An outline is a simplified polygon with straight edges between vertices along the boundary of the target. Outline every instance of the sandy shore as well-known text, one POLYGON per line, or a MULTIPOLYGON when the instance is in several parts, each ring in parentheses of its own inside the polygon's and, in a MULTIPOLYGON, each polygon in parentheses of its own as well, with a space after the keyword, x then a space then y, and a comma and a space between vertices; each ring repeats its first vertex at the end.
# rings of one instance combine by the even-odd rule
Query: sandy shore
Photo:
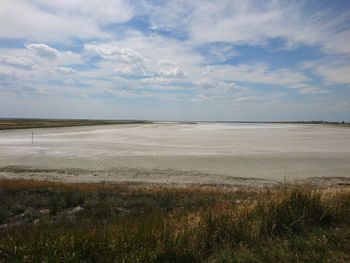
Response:
POLYGON ((315 125, 279 124, 148 124, 118 125, 0 131, 0 178, 24 178, 80 182, 99 182, 103 181, 124 182, 141 182, 183 184, 261 185, 290 180, 309 180, 317 182, 346 183, 350 182, 350 128, 315 125), (34 131, 34 144, 31 143, 31 131, 34 131))

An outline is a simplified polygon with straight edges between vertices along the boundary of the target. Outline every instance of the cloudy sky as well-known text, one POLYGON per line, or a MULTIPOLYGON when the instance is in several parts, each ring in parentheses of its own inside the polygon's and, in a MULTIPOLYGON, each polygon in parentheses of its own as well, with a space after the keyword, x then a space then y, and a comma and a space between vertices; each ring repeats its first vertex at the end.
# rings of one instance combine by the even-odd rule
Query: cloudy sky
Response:
POLYGON ((248 0, 244 1, 174 0, 131 1, 123 0, 0 0, 0 117, 97 118, 114 119, 203 120, 350 120, 350 1, 344 0, 284 1, 248 0))

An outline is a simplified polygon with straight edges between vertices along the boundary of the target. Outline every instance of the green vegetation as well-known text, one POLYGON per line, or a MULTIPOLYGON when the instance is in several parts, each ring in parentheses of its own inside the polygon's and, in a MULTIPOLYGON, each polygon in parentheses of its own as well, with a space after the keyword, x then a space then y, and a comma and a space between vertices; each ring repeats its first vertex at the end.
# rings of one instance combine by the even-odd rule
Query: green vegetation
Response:
POLYGON ((283 185, 264 189, 244 189, 238 190, 208 187, 174 188, 147 185, 85 184, 70 184, 17 180, 1 180, 0 185, 0 261, 5 262, 346 262, 350 261, 350 193, 347 188, 315 189, 310 186, 283 185))
POLYGON ((61 119, 63 120, 57 119, 0 119, 0 130, 15 129, 41 128, 67 127, 80 126, 104 125, 119 124, 128 124, 151 123, 150 121, 126 120, 87 120, 61 119))

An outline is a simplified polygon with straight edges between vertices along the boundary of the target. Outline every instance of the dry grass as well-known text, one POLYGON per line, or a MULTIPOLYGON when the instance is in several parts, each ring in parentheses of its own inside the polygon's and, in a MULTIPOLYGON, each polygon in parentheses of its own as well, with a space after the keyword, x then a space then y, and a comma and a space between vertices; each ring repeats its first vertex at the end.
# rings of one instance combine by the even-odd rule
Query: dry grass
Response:
POLYGON ((0 261, 7 262, 193 262, 344 262, 350 261, 350 192, 347 188, 317 189, 310 185, 282 185, 271 188, 238 190, 216 187, 167 187, 137 184, 72 184, 19 180, 0 180, 0 193, 3 201, 0 207, 3 223, 0 233, 0 261))

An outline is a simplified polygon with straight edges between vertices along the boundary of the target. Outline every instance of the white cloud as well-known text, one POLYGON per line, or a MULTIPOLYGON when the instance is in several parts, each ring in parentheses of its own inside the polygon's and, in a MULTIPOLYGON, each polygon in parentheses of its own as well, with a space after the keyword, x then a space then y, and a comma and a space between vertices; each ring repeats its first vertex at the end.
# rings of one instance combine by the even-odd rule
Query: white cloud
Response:
POLYGON ((72 74, 77 73, 77 71, 70 67, 66 67, 58 66, 57 68, 56 66, 56 70, 58 73, 67 74, 72 74))
POLYGON ((32 59, 25 57, 12 56, 8 56, 4 55, 6 56, 0 56, 0 63, 3 63, 12 66, 25 68, 30 69, 34 67, 34 63, 32 59))
POLYGON ((125 62, 137 63, 141 62, 146 61, 146 58, 138 52, 130 48, 127 48, 115 46, 104 44, 98 45, 90 44, 86 44, 85 46, 85 50, 98 54, 100 56, 105 59, 110 59, 125 62))
POLYGON ((322 59, 318 61, 309 61, 303 64, 303 68, 312 70, 316 74, 324 78, 327 82, 332 83, 346 84, 350 84, 350 63, 348 58, 338 57, 332 58, 322 59))
POLYGON ((207 96, 203 94, 199 94, 197 95, 191 99, 191 101, 196 102, 201 102, 210 100, 211 97, 207 96))
POLYGON ((246 103, 244 104, 251 103, 259 103, 263 102, 267 100, 265 97, 259 96, 243 96, 236 98, 234 101, 237 103, 246 103))
POLYGON ((161 85, 170 84, 175 81, 185 78, 185 75, 183 71, 174 63, 164 60, 162 60, 157 62, 166 68, 161 68, 155 76, 148 78, 143 79, 141 82, 145 84, 156 84, 161 85))
POLYGON ((109 60, 115 62, 115 71, 121 75, 140 76, 146 75, 146 64, 148 60, 143 55, 136 51, 130 48, 124 47, 120 47, 115 45, 109 44, 96 45, 94 44, 86 44, 84 49, 92 54, 96 54, 104 59, 109 60))
POLYGON ((170 80, 161 76, 159 77, 154 77, 142 79, 141 82, 145 84, 152 84, 161 85, 170 84, 170 80))
POLYGON ((267 84, 274 85, 293 86, 298 84, 307 82, 309 79, 303 73, 296 70, 287 69, 283 68, 277 69, 271 69, 267 64, 261 63, 251 63, 253 64, 224 65, 211 65, 210 70, 205 72, 205 75, 209 78, 213 79, 217 79, 229 81, 237 81, 253 83, 267 84))
POLYGON ((148 11, 153 27, 158 30, 172 30, 187 35, 192 42, 197 45, 208 43, 226 43, 256 45, 267 46, 269 39, 279 39, 285 41, 284 48, 292 48, 299 45, 320 46, 326 53, 349 54, 350 30, 349 26, 350 18, 350 11, 344 10, 339 14, 339 10, 333 11, 329 9, 325 10, 322 5, 314 5, 307 1, 258 1, 254 0, 238 1, 224 0, 219 2, 211 0, 199 0, 189 1, 179 0, 177 1, 169 1, 162 5, 147 3, 148 11))
POLYGON ((49 46, 45 44, 26 44, 26 48, 31 51, 32 51, 37 55, 41 57, 50 59, 57 58, 59 54, 59 51, 56 49, 49 46))
MULTIPOLYGON (((105 44, 85 44, 85 50, 91 54, 95 54, 106 60, 114 62, 114 68, 116 73, 121 75, 143 77, 142 83, 147 84, 168 84, 174 81, 185 78, 186 76, 183 69, 179 66, 173 58, 176 57, 182 64, 182 60, 178 59, 186 55, 187 51, 180 42, 175 44, 172 40, 167 40, 156 37, 157 41, 153 41, 153 37, 147 37, 137 34, 136 38, 131 32, 130 38, 121 41, 105 44), (173 45, 173 49, 165 49, 163 47, 173 45), (185 54, 179 50, 186 50, 185 54), (174 53, 178 50, 180 51, 176 54, 174 53)), ((191 57, 190 55, 185 66, 192 67, 194 61, 190 61, 191 57)))
MULTIPOLYGON (((83 62, 81 56, 68 51, 60 51, 44 44, 28 44, 27 47, 20 49, 0 49, 0 71, 7 72, 7 77, 3 74, 0 78, 0 82, 1 89, 16 94, 34 95, 39 94, 43 95, 58 94, 53 91, 59 86, 59 84, 52 88, 53 83, 58 83, 64 80, 61 75, 63 74, 68 75, 75 80, 75 83, 79 83, 79 74, 72 68, 64 65, 83 62), (51 56, 55 56, 54 60, 51 56)), ((65 85, 61 85, 61 95, 65 94, 66 82, 65 85)), ((74 94, 73 90, 69 90, 70 94, 74 94)), ((81 92, 77 90, 77 93, 81 92)))
POLYGON ((60 51, 46 44, 42 43, 33 43, 31 44, 25 44, 26 50, 17 50, 17 52, 21 52, 24 56, 26 56, 35 61, 39 64, 46 66, 53 65, 61 65, 74 64, 78 64, 83 62, 82 56, 78 54, 74 53, 70 51, 60 51))
POLYGON ((1 68, 0 66, 0 77, 4 79, 6 78, 7 79, 11 79, 15 78, 15 76, 11 70, 5 68, 1 68))
POLYGON ((144 76, 148 73, 146 73, 146 67, 141 63, 137 63, 131 64, 121 62, 120 64, 119 62, 115 68, 115 72, 118 74, 128 76, 144 76))
POLYGON ((193 47, 185 42, 164 36, 157 35, 143 34, 141 32, 131 31, 127 31, 124 38, 108 44, 108 46, 115 47, 113 46, 126 47, 133 50, 146 58, 147 70, 155 74, 162 68, 170 67, 175 65, 181 69, 187 75, 191 75, 197 71, 198 71, 198 67, 203 61, 203 57, 193 49, 193 47))
POLYGON ((42 9, 50 9, 54 13, 62 17, 66 17, 68 18, 73 16, 77 17, 86 18, 95 21, 100 24, 119 23, 128 21, 133 16, 133 12, 132 8, 128 3, 128 1, 116 0, 89 0, 88 4, 85 0, 77 0, 73 1, 69 0, 52 0, 48 1, 44 0, 36 0, 32 1, 34 5, 38 6, 42 9))
POLYGON ((28 39, 32 41, 59 42, 68 42, 75 39, 111 38, 111 34, 106 32, 101 28, 108 23, 122 23, 130 20, 133 16, 133 8, 127 1, 119 0, 92 0, 88 2, 81 0, 74 1, 66 0, 55 0, 51 1, 37 0, 14 0, 12 1, 0 1, 0 24, 7 25, 0 27, 0 37, 9 38, 13 38, 28 39))
POLYGON ((237 98, 250 98, 256 96, 254 91, 241 86, 236 83, 205 78, 194 82, 194 83, 198 88, 198 94, 192 100, 196 102, 209 101, 214 101, 218 103, 231 104, 234 102, 237 102, 237 98))
POLYGON ((130 97, 134 96, 134 94, 130 92, 123 90, 118 90, 117 88, 117 90, 109 88, 105 88, 104 91, 106 93, 110 95, 121 97, 130 97))
POLYGON ((139 15, 145 15, 149 17, 150 26, 152 30, 159 30, 171 32, 173 34, 185 34, 190 23, 192 10, 191 5, 191 1, 186 1, 178 0, 176 1, 165 1, 162 3, 152 3, 152 1, 142 1, 138 9, 139 15))
POLYGON ((207 65, 203 71, 202 70, 201 75, 206 76, 211 72, 213 71, 213 70, 212 66, 208 65, 207 65))
POLYGON ((158 60, 158 64, 169 67, 175 67, 177 66, 176 63, 173 62, 168 60, 158 60))
POLYGON ((234 1, 223 1, 219 6, 213 1, 206 1, 202 4, 197 3, 192 22, 192 36, 195 41, 204 43, 217 42, 245 43, 252 44, 264 44, 267 38, 272 37, 277 37, 281 34, 280 29, 280 23, 286 21, 290 15, 286 16, 289 10, 285 5, 283 9, 279 8, 278 4, 272 4, 272 2, 265 2, 262 4, 251 1, 238 2, 234 1))
POLYGON ((239 54, 237 50, 231 45, 233 44, 217 43, 216 43, 208 45, 204 45, 203 50, 205 50, 205 54, 206 62, 210 64, 213 63, 222 63, 227 61, 234 57, 237 57, 239 54))
POLYGON ((330 91, 326 90, 316 87, 305 87, 298 89, 298 92, 302 94, 321 94, 330 93, 328 92, 330 91))
POLYGON ((208 79, 204 78, 206 79, 201 79, 197 81, 194 81, 194 84, 199 87, 203 89, 213 89, 219 91, 217 92, 228 91, 241 91, 244 89, 241 87, 233 82, 228 82, 217 80, 208 79))
POLYGON ((175 68, 164 68, 159 70, 158 74, 163 77, 166 78, 184 78, 185 76, 184 72, 178 67, 173 67, 175 68))

